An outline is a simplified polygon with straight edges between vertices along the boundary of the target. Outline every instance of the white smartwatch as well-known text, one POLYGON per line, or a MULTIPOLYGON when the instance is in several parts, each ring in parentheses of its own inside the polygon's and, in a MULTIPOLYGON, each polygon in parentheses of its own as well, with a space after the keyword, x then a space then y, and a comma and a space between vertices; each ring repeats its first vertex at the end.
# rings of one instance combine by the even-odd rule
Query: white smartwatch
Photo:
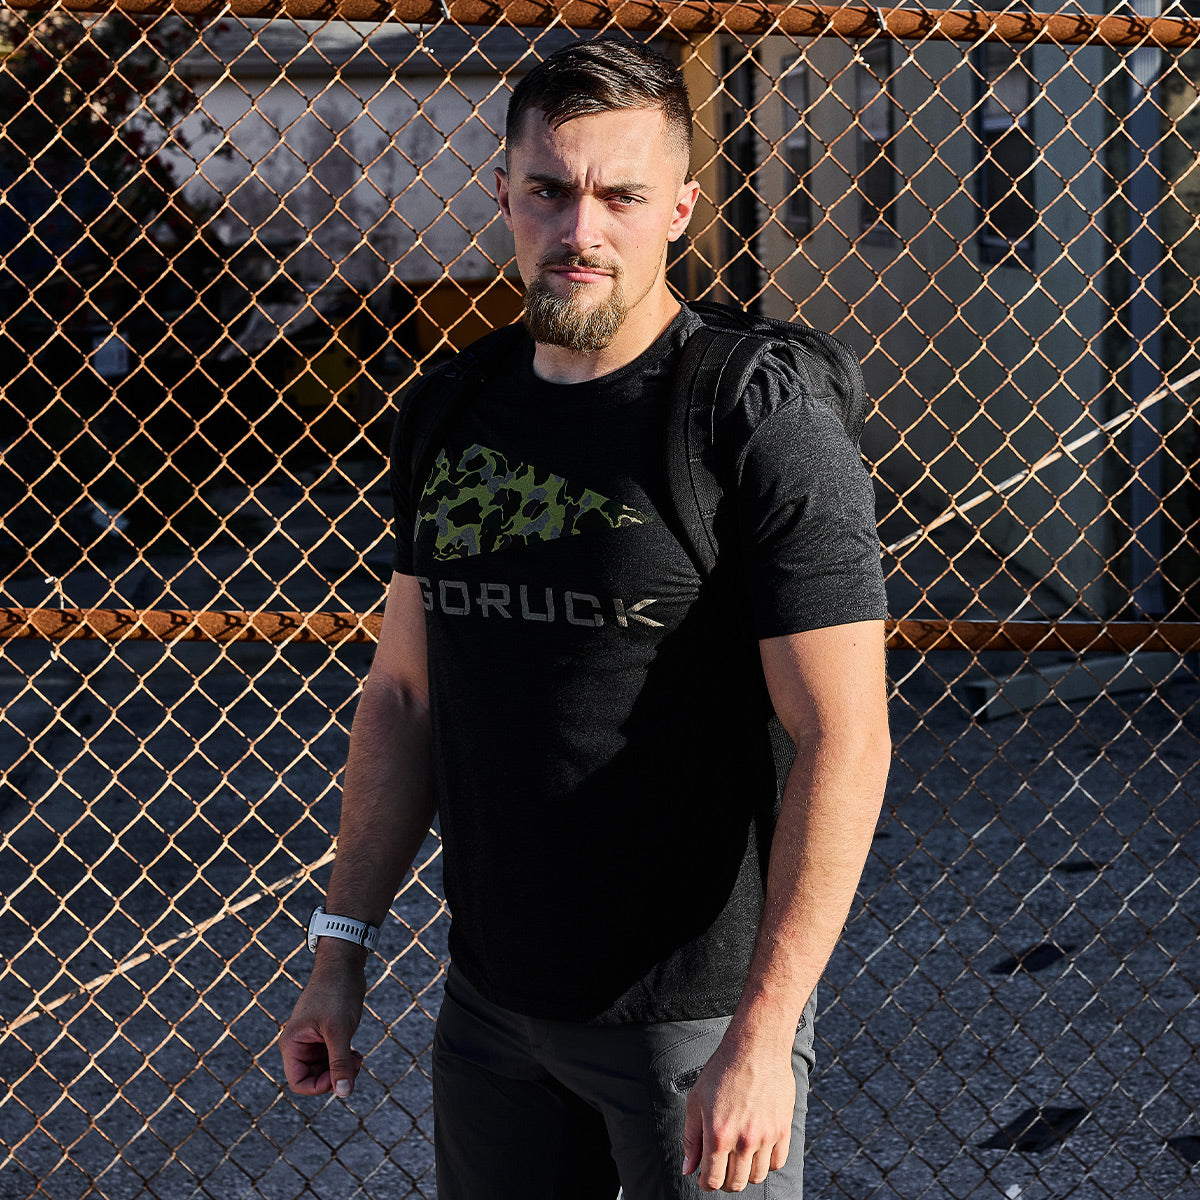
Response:
POLYGON ((375 951, 380 935, 380 928, 352 918, 327 914, 320 904, 312 912, 308 926, 307 941, 308 949, 315 954, 319 937, 330 936, 357 944, 369 951, 375 951))

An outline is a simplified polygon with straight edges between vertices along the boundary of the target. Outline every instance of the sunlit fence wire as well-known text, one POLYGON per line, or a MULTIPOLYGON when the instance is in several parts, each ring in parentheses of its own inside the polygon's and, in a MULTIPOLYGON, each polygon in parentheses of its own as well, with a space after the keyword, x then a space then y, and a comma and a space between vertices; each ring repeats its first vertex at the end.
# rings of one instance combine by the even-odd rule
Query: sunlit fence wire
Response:
POLYGON ((437 834, 431 834, 385 933, 360 1042, 369 1066, 352 1105, 300 1101, 284 1091, 272 1043, 306 973, 301 927, 325 880, 347 732, 391 568, 383 458, 394 393, 406 380, 520 310, 520 284, 490 186, 512 81, 559 44, 604 29, 652 39, 682 63, 697 111, 698 214, 668 269, 677 289, 832 329, 859 351, 874 406, 863 445, 874 470, 891 608, 895 766, 862 897, 824 988, 807 1176, 812 1194, 851 1197, 1190 1197, 1200 1156, 1196 906, 1199 599, 1197 387, 1200 25, 1181 10, 1037 13, 744 4, 374 4, 272 8, 248 0, 230 11, 180 4, 163 12, 0 9, 0 698, 0 1078, 0 1197, 433 1197, 428 1051, 446 955, 437 834))

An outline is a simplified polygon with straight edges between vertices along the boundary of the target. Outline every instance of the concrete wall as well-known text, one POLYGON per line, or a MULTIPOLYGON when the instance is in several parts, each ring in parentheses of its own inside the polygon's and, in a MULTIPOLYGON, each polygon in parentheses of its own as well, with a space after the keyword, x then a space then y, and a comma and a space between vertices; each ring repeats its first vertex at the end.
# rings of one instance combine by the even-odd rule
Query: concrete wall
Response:
POLYGON ((195 162, 176 159, 190 201, 214 209, 216 229, 233 245, 252 239, 277 251, 293 279, 321 281, 329 277, 331 263, 343 282, 367 292, 387 276, 423 284, 446 277, 462 281, 488 280, 512 257, 511 239, 499 216, 491 186, 491 165, 497 164, 508 91, 501 73, 529 55, 529 41, 512 32, 490 38, 493 49, 485 58, 465 37, 428 39, 405 27, 281 21, 232 23, 189 60, 186 70, 200 98, 200 108, 180 130, 195 162), (446 66, 454 65, 453 84, 447 83, 446 66))
MULTIPOLYGON (((1163 358, 1167 380, 1178 379, 1200 367, 1200 296, 1196 282, 1200 275, 1200 110, 1200 51, 1181 55, 1175 69, 1166 71, 1160 97, 1169 120, 1162 146, 1162 168, 1169 185, 1161 211, 1161 230, 1166 250, 1163 285, 1163 302, 1169 318, 1164 327, 1163 358)), ((1200 620, 1200 472, 1200 428, 1195 419, 1196 384, 1163 402, 1160 417, 1168 451, 1163 458, 1165 507, 1163 568, 1169 612, 1176 603, 1178 619, 1200 620)))
MULTIPOLYGON (((860 233, 853 49, 831 38, 807 46, 814 216, 811 232, 792 232, 780 199, 790 186, 784 162, 773 156, 762 167, 760 188, 769 209, 762 239, 765 267, 775 280, 766 297, 766 311, 834 330, 858 350, 878 411, 867 426, 866 451, 896 491, 915 490, 920 502, 909 506, 931 514, 980 493, 1111 414, 1102 338, 1111 316, 1102 281, 1108 252, 1099 217, 1107 194, 1105 170, 1094 150, 1103 140, 1103 110, 1091 81, 1103 76, 1103 51, 1089 49, 1071 54, 1045 46, 1022 51, 1039 86, 1030 133, 1041 152, 1034 176, 1035 204, 1041 216, 1029 256, 989 264, 980 250, 975 182, 980 148, 969 113, 980 103, 980 76, 964 49, 945 43, 892 47, 890 89, 898 109, 893 154, 903 182, 895 207, 895 237, 860 233)), ((971 514, 985 540, 1051 585, 1064 601, 1104 609, 1109 601, 1100 582, 1113 539, 1105 520, 1108 462, 1094 451, 1081 463, 1059 463, 1005 499, 992 499, 971 514)), ((779 80, 796 44, 774 37, 762 49, 764 78, 779 80)), ((785 105, 769 95, 758 110, 767 141, 782 140, 785 105)))

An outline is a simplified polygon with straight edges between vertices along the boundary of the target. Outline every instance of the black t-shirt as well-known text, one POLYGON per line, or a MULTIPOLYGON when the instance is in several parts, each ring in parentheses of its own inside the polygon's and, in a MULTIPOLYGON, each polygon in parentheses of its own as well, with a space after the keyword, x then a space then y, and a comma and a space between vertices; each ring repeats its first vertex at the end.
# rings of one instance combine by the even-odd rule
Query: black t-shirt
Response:
POLYGON ((756 639, 884 616, 885 604, 871 488, 860 457, 831 408, 801 394, 785 359, 764 365, 747 390, 727 451, 737 486, 723 517, 737 545, 704 585, 673 529, 663 450, 672 372, 697 317, 684 309, 660 339, 635 361, 602 379, 571 385, 549 384, 534 375, 530 340, 455 417, 417 502, 407 446, 393 451, 397 572, 417 576, 425 605, 437 785, 454 964, 491 1001, 531 1016, 606 1023, 682 1019, 731 1013, 741 994, 760 913, 777 794, 756 639))

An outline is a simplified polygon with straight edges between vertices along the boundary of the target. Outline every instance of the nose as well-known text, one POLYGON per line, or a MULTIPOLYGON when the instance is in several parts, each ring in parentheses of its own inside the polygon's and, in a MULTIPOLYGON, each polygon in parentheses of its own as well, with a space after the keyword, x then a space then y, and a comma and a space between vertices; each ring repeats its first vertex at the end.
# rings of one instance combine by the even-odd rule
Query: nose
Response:
POLYGON ((580 254, 599 248, 603 243, 601 220, 603 213, 603 206, 594 197, 584 196, 579 198, 570 206, 566 215, 566 223, 562 236, 562 243, 574 253, 580 254))

